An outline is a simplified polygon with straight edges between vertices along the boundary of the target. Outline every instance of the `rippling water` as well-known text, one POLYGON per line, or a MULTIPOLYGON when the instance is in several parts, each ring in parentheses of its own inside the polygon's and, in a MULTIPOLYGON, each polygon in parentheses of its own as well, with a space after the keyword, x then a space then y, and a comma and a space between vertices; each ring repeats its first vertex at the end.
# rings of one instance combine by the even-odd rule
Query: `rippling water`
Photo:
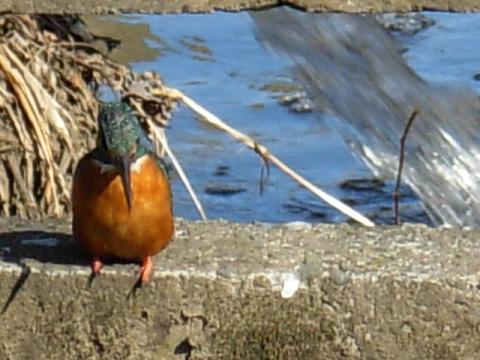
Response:
MULTIPOLYGON (((444 73, 429 74, 431 69, 423 68, 425 76, 438 82, 425 81, 406 64, 400 55, 397 43, 370 18, 344 14, 305 14, 285 9, 276 9, 272 11, 253 14, 261 36, 268 45, 287 55, 294 63, 293 71, 296 77, 307 89, 319 111, 327 112, 333 117, 333 125, 348 145, 369 167, 377 176, 394 178, 398 165, 399 140, 410 114, 417 109, 419 114, 408 137, 406 151, 407 161, 404 170, 404 178, 421 200, 433 223, 457 226, 478 226, 480 222, 480 204, 479 177, 480 156, 477 132, 479 121, 479 107, 477 95, 473 90, 447 83, 448 77, 455 78, 454 72, 446 69, 444 73)), ((470 47, 468 43, 461 41, 473 24, 468 17, 457 18, 460 30, 440 18, 437 27, 441 33, 457 33, 457 48, 464 49, 470 47)), ((442 40, 440 35, 426 53, 429 57, 435 49, 442 52, 442 40)), ((442 57, 446 64, 458 62, 455 58, 460 53, 452 53, 450 59, 442 57)), ((412 63, 421 62, 422 56, 412 56, 412 63)), ((460 72, 466 77, 471 76, 464 67, 460 72)), ((437 61, 436 66, 442 66, 443 61, 437 61)), ((423 35, 433 37, 432 32, 423 35)), ((466 63, 474 57, 469 56, 466 63)))

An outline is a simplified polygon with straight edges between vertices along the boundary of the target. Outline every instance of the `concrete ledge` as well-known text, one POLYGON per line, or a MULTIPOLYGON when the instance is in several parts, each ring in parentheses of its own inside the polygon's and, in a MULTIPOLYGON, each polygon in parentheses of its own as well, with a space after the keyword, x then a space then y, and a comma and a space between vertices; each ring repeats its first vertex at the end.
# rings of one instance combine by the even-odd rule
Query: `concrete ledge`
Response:
POLYGON ((480 3, 475 0, 354 0, 347 1, 339 0, 221 0, 199 0, 157 1, 135 0, 105 0, 100 2, 96 0, 73 1, 69 0, 53 0, 49 1, 31 0, 0 0, 0 11, 5 12, 33 13, 72 14, 86 14, 127 13, 184 13, 209 12, 217 10, 229 11, 255 10, 282 5, 289 5, 301 9, 312 11, 372 12, 396 12, 430 10, 467 12, 480 10, 480 3))
POLYGON ((178 220, 176 240, 157 258, 155 278, 133 298, 126 297, 135 279, 137 268, 131 264, 108 265, 90 289, 87 285, 88 269, 86 259, 72 243, 68 223, 25 224, 4 220, 0 224, 0 247, 3 257, 0 267, 0 306, 10 303, 0 318, 0 359, 361 359, 478 359, 480 355, 480 258, 479 231, 435 230, 420 226, 388 227, 369 229, 344 225, 340 226, 292 224, 285 226, 240 225, 217 221, 203 224, 178 220))

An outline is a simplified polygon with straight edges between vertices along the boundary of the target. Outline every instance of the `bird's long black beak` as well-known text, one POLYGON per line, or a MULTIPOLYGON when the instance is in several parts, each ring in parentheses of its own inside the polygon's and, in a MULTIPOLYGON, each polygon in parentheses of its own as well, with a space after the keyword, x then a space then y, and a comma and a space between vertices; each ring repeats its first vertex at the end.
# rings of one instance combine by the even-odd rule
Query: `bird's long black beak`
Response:
POLYGON ((132 204, 131 182, 130 173, 131 161, 129 156, 124 156, 117 162, 118 166, 126 199, 127 205, 130 212, 132 204))

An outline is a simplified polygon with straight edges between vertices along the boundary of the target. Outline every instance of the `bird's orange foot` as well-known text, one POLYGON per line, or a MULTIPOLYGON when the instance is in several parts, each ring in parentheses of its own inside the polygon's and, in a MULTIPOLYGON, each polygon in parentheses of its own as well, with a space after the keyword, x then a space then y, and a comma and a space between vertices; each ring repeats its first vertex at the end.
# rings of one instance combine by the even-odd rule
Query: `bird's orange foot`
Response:
POLYGON ((103 263, 98 257, 94 257, 91 262, 90 267, 91 265, 92 274, 94 277, 100 274, 101 269, 102 269, 104 264, 103 263))
POLYGON ((148 256, 143 259, 142 260, 142 264, 141 264, 139 280, 140 284, 144 284, 145 283, 149 280, 154 268, 153 261, 151 256, 148 256))
POLYGON ((103 263, 98 257, 93 257, 90 264, 91 270, 92 270, 87 282, 89 287, 91 287, 93 283, 94 278, 98 275, 100 274, 101 268, 102 270, 104 264, 103 263))
POLYGON ((127 295, 127 299, 131 298, 131 297, 136 295, 137 290, 138 290, 149 280, 154 268, 153 263, 152 256, 148 256, 141 260, 142 261, 140 269, 140 273, 138 278, 133 286, 127 295))

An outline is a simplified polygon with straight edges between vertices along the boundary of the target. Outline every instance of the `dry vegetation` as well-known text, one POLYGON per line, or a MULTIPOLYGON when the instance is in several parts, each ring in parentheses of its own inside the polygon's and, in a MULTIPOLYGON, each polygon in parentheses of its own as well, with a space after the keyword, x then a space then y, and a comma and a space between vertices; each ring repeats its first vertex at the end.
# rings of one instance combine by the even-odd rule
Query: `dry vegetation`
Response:
POLYGON ((102 85, 109 86, 130 102, 143 117, 146 126, 154 126, 157 134, 168 118, 174 102, 168 95, 162 96, 164 88, 159 75, 151 73, 136 74, 127 67, 117 64, 82 40, 72 28, 75 18, 51 16, 21 16, 5 15, 0 17, 0 31, 2 38, 0 45, 0 115, 2 119, 0 123, 0 215, 33 218, 48 216, 63 216, 70 212, 70 194, 72 175, 77 159, 95 145, 97 101, 96 92, 102 85), (157 97, 150 97, 153 89, 157 97))

